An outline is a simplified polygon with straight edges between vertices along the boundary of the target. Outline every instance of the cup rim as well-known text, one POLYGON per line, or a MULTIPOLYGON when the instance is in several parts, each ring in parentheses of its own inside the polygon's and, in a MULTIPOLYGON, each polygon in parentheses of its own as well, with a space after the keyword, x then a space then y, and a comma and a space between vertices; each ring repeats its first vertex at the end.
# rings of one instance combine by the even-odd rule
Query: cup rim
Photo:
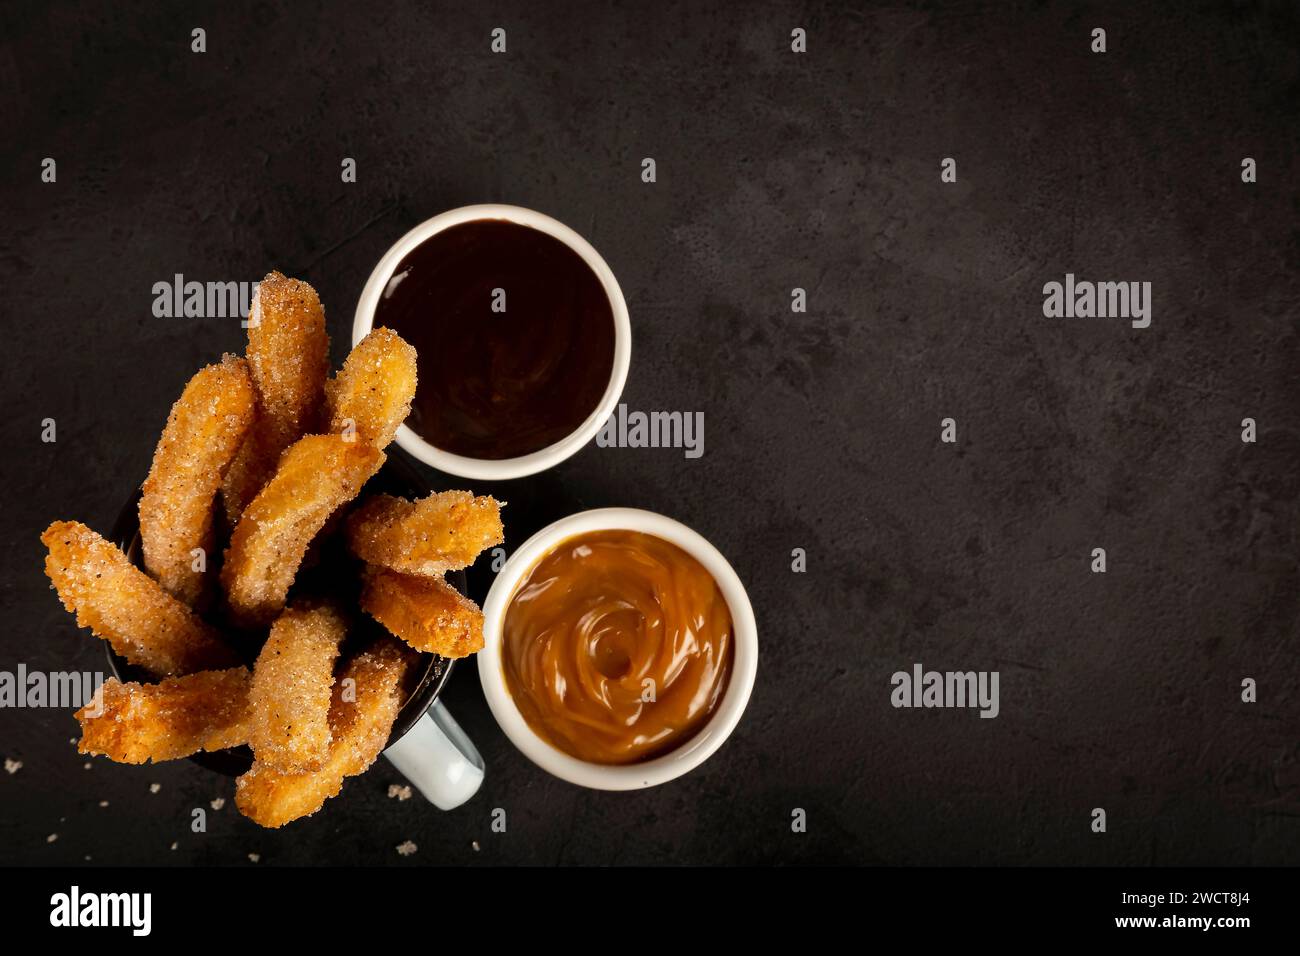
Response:
POLYGON ((433 446, 404 423, 396 432, 397 444, 418 460, 445 473, 469 479, 490 481, 524 477, 549 469, 572 456, 594 438, 617 405, 630 367, 631 339, 630 321, 623 293, 611 269, 595 248, 572 228, 547 215, 528 208, 505 204, 478 204, 459 207, 436 215, 411 229, 389 248, 373 269, 358 300, 352 330, 353 347, 373 329, 374 316, 382 294, 398 264, 417 246, 447 228, 476 220, 499 219, 536 229, 562 242, 580 256, 597 277, 608 298, 614 321, 614 355, 609 382, 598 405, 574 431, 553 444, 526 455, 505 459, 482 459, 454 454, 433 446))
POLYGON ((757 626, 749 598, 741 580, 724 556, 698 532, 665 515, 635 508, 602 508, 577 513, 555 522, 534 534, 514 553, 498 574, 483 605, 485 647, 477 654, 477 666, 483 690, 493 716, 512 743, 536 765, 562 780, 594 789, 620 791, 640 789, 667 783, 700 765, 722 746, 739 722, 754 688, 758 658, 757 626), (569 537, 601 530, 638 530, 664 539, 688 552, 712 574, 729 606, 733 624, 733 668, 723 699, 709 720, 695 735, 674 750, 639 764, 610 765, 581 760, 560 750, 536 734, 523 718, 506 685, 501 654, 504 615, 521 581, 544 556, 569 537))

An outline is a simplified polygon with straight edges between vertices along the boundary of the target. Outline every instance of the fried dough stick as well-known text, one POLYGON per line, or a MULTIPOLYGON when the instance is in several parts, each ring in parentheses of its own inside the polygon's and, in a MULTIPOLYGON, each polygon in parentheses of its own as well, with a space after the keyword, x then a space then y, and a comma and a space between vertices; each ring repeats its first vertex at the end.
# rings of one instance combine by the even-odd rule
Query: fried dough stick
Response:
POLYGON ((484 549, 505 541, 499 503, 490 497, 476 497, 466 491, 449 491, 433 494, 414 502, 386 495, 371 496, 351 517, 348 524, 348 542, 353 553, 370 564, 409 574, 440 576, 451 570, 459 570, 469 566, 484 549))
POLYGON ((348 662, 335 686, 329 713, 332 738, 327 759, 320 771, 287 775, 259 762, 237 781, 235 800, 240 812, 264 827, 275 828, 318 811, 328 799, 339 794, 345 778, 365 772, 384 749, 402 702, 401 686, 408 657, 396 641, 386 639, 348 662))
POLYGON ((149 685, 109 678, 100 688, 98 701, 75 712, 83 732, 77 749, 84 754, 103 755, 116 762, 132 764, 179 759, 201 751, 216 751, 247 743, 250 723, 248 700, 250 673, 244 666, 218 671, 203 671, 149 685))
POLYGON ((119 655, 161 677, 235 665, 238 657, 187 606, 163 590, 158 583, 130 563, 121 550, 79 522, 53 522, 40 538, 49 551, 44 568, 66 610, 76 613, 78 626, 89 628, 98 637, 107 641, 119 655))
POLYGON ((392 330, 381 327, 374 329, 354 347, 337 376, 326 385, 327 399, 330 416, 329 432, 356 438, 381 450, 391 442, 397 429, 409 414, 416 389, 417 373, 415 349, 392 330))
POLYGON ((250 504, 233 533, 220 576, 232 610, 242 623, 255 624, 269 622, 284 606, 286 595, 309 545, 335 509, 356 497, 363 484, 382 466, 385 454, 365 444, 330 435, 311 435, 300 439, 285 452, 272 479, 250 504))
POLYGON ((259 283, 250 308, 247 357, 257 396, 257 420, 223 481, 222 494, 228 519, 233 526, 273 473, 283 451, 304 434, 315 430, 319 424, 329 366, 329 340, 325 328, 324 311, 316 292, 309 284, 272 271, 259 283))
POLYGON ((250 741, 257 762, 286 774, 320 769, 329 753, 331 738, 329 715, 334 662, 348 630, 343 616, 331 606, 290 607, 277 618, 255 664, 249 698, 252 717, 250 741))
POLYGON ((476 604, 463 596, 442 578, 419 577, 371 568, 366 580, 360 602, 362 608, 395 635, 417 650, 434 653, 447 658, 461 658, 477 652, 484 645, 482 612, 476 604))
POLYGON ((212 548, 213 503, 222 481, 254 422, 255 393, 245 360, 227 355, 220 364, 207 366, 190 379, 170 413, 155 453, 139 504, 139 523, 145 567, 168 593, 193 606, 204 591, 205 573, 194 570, 193 550, 212 548))

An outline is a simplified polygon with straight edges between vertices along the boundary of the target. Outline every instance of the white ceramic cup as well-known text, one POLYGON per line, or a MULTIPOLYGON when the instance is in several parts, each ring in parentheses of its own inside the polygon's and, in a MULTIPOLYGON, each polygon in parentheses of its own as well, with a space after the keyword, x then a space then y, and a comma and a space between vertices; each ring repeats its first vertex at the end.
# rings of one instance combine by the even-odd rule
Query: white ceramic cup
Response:
POLYGON ((697 532, 666 516, 638 509, 610 508, 581 512, 556 522, 535 534, 514 554, 498 574, 483 607, 485 647, 477 656, 481 683, 492 713, 512 743, 539 767, 568 782, 600 790, 631 790, 662 784, 691 771, 718 750, 738 724, 754 686, 758 657, 757 627, 750 602, 740 579, 721 553, 697 532), (608 765, 584 761, 559 750, 533 732, 516 705, 506 683, 502 663, 503 622, 512 598, 535 565, 565 539, 601 530, 626 530, 648 533, 675 544, 699 561, 714 577, 728 605, 733 623, 733 664, 729 684, 718 707, 697 734, 672 751, 648 761, 625 765, 608 765))
POLYGON ((513 479, 541 472, 567 459, 592 439, 615 408, 625 383, 630 363, 631 341, 630 321, 621 289, 606 262, 587 241, 569 227, 542 213, 513 205, 481 204, 456 208, 436 216, 415 227, 394 244, 373 269, 358 302, 351 336, 354 346, 371 331, 377 307, 398 265, 410 252, 432 236, 452 226, 485 219, 504 220, 526 226, 556 238, 578 254, 598 278, 608 298, 615 326, 613 363, 610 378, 599 404, 579 427, 560 441, 524 456, 499 460, 479 459, 453 454, 431 445, 404 423, 395 434, 398 445, 417 459, 448 474, 479 480, 513 479))

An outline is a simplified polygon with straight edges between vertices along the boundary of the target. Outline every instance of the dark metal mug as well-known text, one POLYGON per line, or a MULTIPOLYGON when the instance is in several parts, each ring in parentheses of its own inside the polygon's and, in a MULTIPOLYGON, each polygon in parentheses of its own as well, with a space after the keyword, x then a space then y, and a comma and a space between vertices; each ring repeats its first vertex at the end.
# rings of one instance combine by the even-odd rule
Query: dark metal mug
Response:
MULTIPOLYGON (((480 755, 438 698, 452 670, 454 661, 435 654, 420 654, 421 666, 413 669, 406 700, 396 717, 384 755, 433 803, 446 811, 465 802, 478 790, 485 769, 480 755)), ((390 448, 385 465, 367 484, 367 489, 412 498, 427 496, 433 489, 402 452, 390 448)), ((139 489, 118 516, 110 537, 136 566, 143 567, 138 515, 139 489)), ((199 765, 226 776, 236 776, 250 769, 253 757, 250 748, 244 746, 221 751, 197 753, 188 759, 199 765)), ((105 642, 109 670, 120 680, 153 681, 153 677, 120 656, 105 642)), ((384 630, 366 615, 357 614, 345 648, 363 646, 384 630)), ((248 666, 256 658, 255 635, 219 625, 248 666)), ((355 574, 332 581, 323 576, 316 583, 328 591, 331 585, 360 587, 359 562, 355 574)), ((448 573, 447 581, 464 595, 468 591, 464 571, 448 573)), ((300 576, 310 580, 314 571, 306 566, 300 576)), ((328 547, 342 551, 342 542, 335 540, 328 547)), ((336 554, 338 561, 356 560, 336 554)), ((310 553, 305 566, 313 560, 310 553)))

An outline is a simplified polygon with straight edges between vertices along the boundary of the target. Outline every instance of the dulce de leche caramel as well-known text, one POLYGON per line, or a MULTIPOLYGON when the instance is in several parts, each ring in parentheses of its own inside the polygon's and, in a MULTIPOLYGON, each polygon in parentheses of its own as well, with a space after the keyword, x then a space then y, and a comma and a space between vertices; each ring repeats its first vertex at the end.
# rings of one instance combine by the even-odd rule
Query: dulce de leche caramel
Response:
POLYGON ((585 761, 606 764, 628 764, 652 758, 678 747, 702 728, 723 698, 733 664, 733 626, 728 606, 714 578, 693 556, 661 538, 633 531, 600 531, 568 538, 539 561, 518 588, 505 614, 502 651, 505 682, 520 712, 534 732, 560 750, 585 761))

